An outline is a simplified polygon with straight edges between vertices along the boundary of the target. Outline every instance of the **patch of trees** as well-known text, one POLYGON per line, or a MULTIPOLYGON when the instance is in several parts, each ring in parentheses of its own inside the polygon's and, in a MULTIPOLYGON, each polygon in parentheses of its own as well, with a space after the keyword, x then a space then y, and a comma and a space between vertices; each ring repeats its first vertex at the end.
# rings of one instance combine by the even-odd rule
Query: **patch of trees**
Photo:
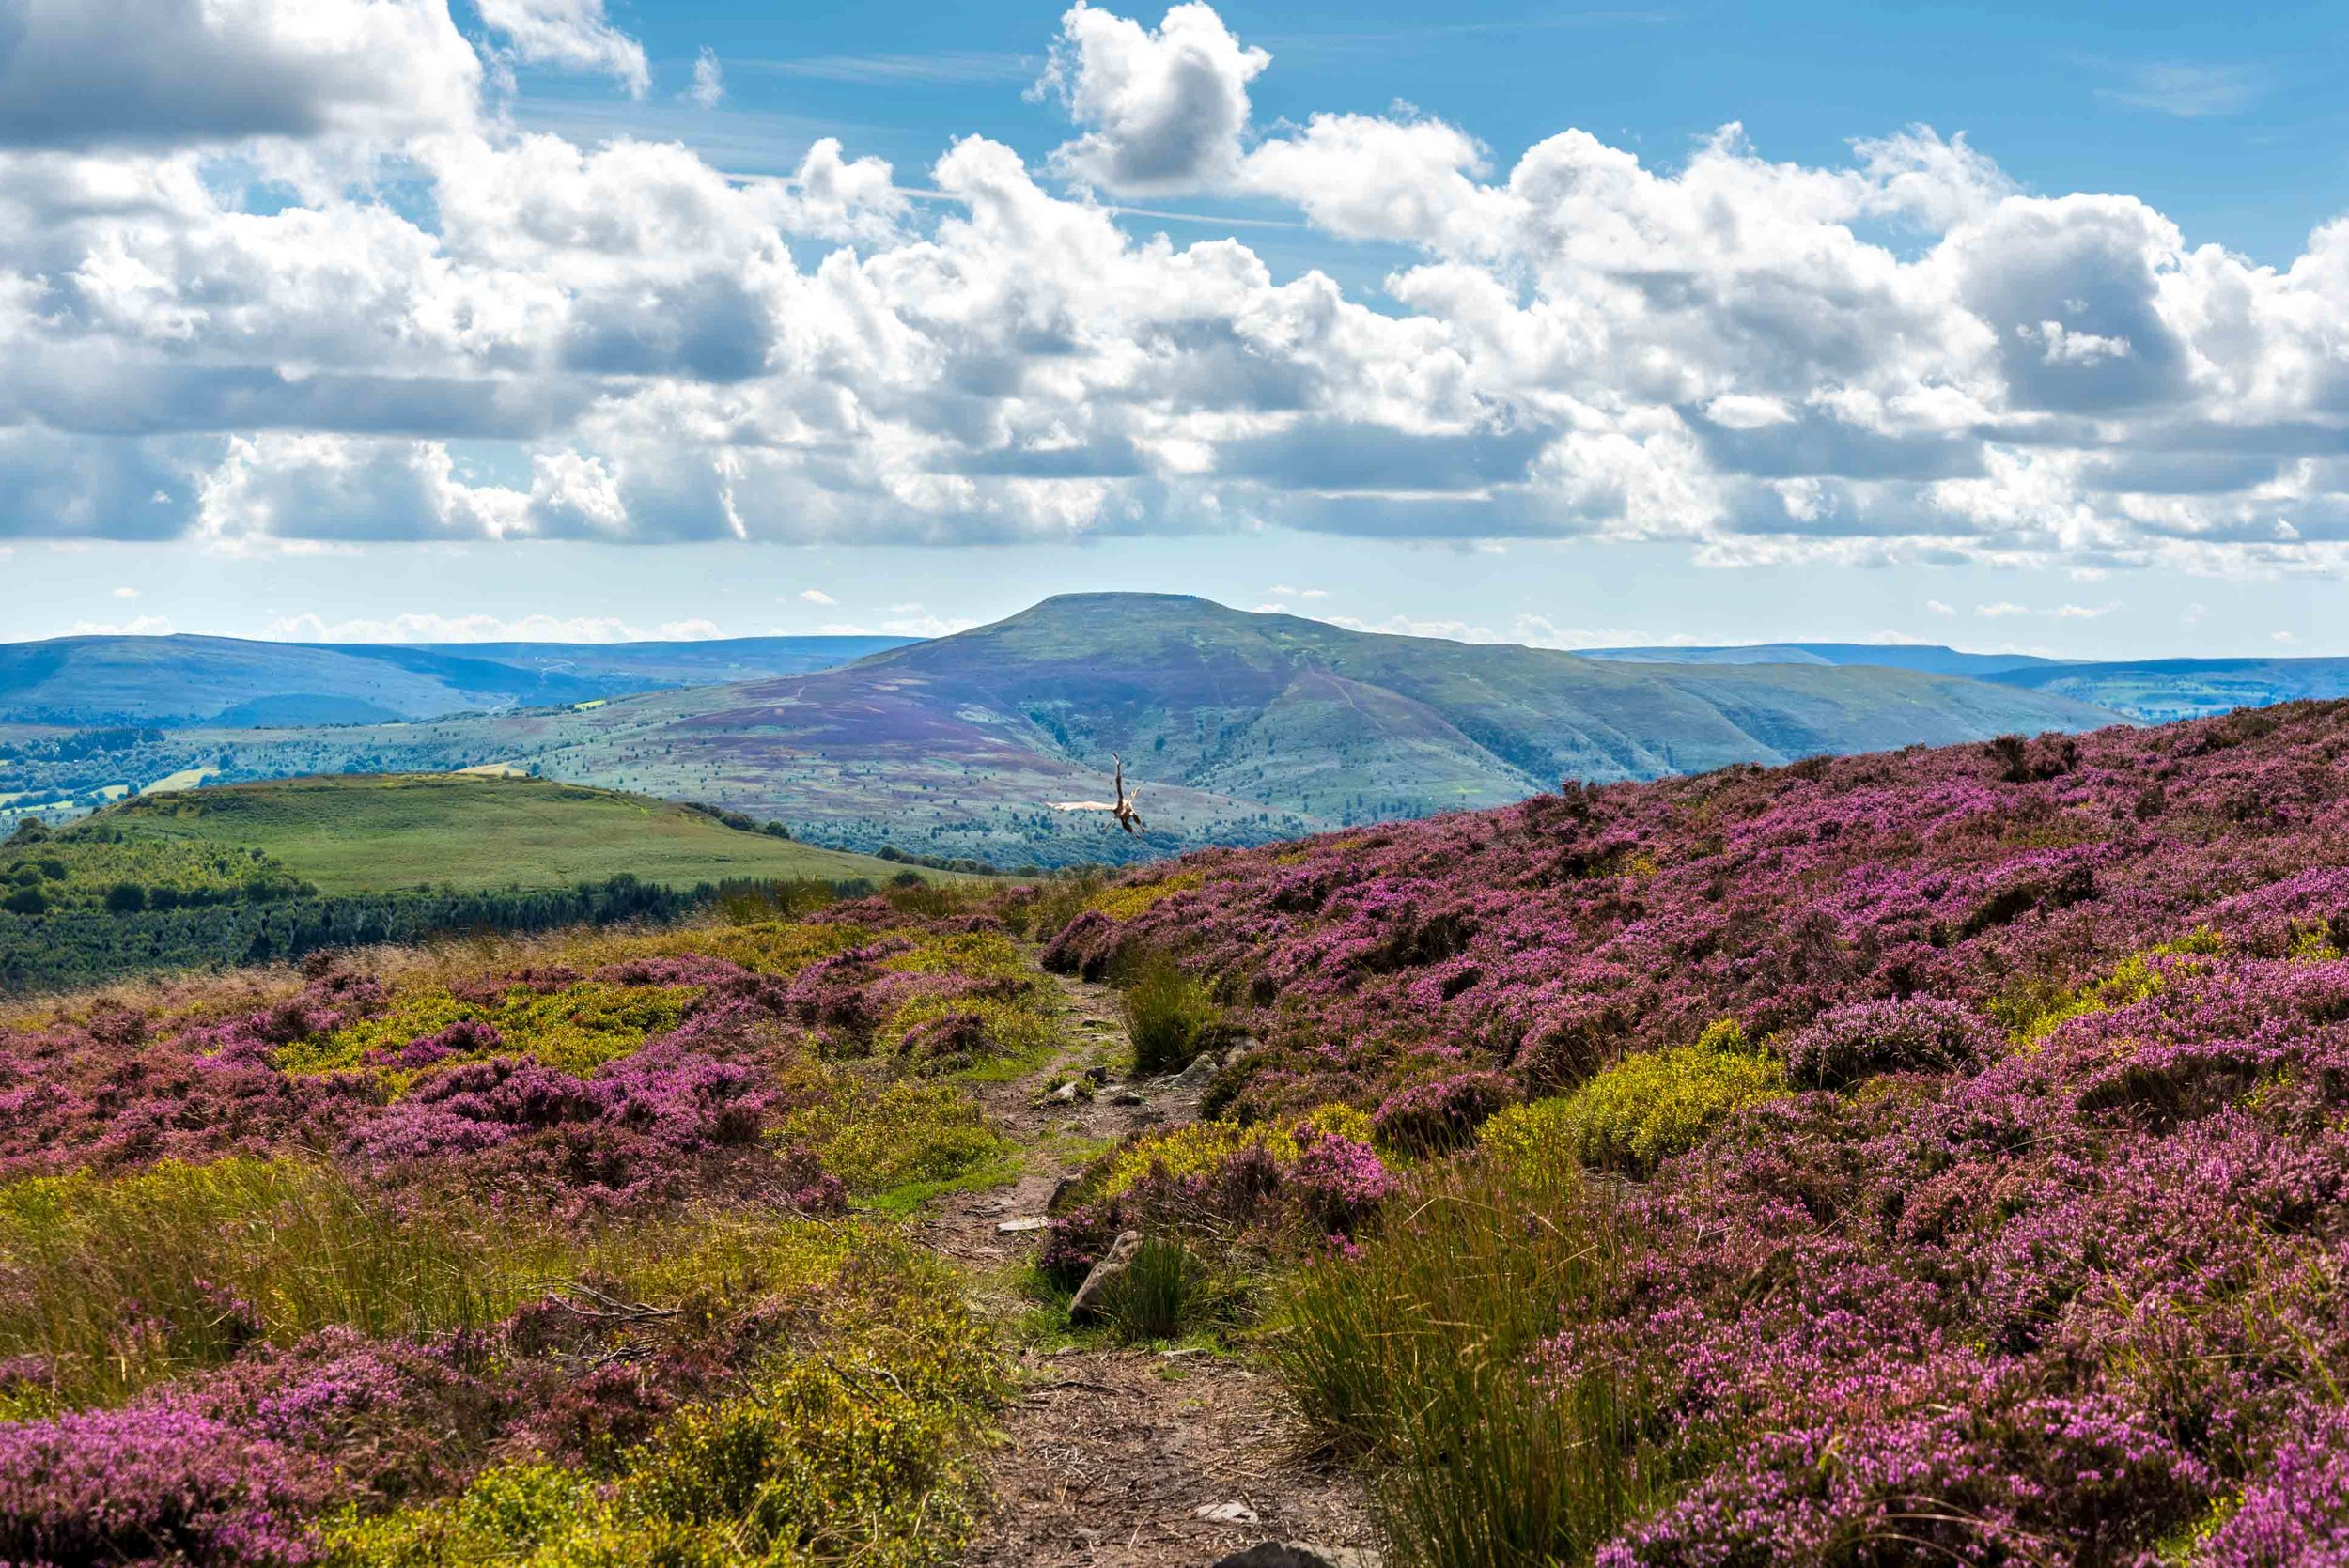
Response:
MULTIPOLYGON (((159 970, 225 968, 292 958, 327 949, 486 933, 529 933, 582 924, 665 924, 716 906, 736 907, 747 901, 787 908, 806 900, 806 884, 739 878, 679 891, 626 875, 556 890, 465 893, 429 891, 288 899, 263 904, 161 908, 108 899, 99 908, 17 907, 18 889, 0 901, 0 995, 68 989, 159 970)), ((862 897, 875 891, 870 881, 857 879, 826 886, 829 896, 862 897)))

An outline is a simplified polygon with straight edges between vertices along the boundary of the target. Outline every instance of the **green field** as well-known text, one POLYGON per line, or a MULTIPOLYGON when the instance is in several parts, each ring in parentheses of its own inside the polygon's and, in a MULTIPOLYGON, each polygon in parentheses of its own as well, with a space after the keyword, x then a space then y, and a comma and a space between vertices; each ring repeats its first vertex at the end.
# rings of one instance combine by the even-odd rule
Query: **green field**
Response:
MULTIPOLYGON (((392 774, 303 778, 145 797, 125 802, 98 819, 132 834, 179 838, 261 850, 327 895, 445 885, 460 891, 560 887, 625 874, 677 888, 731 878, 891 879, 909 868, 872 857, 824 849, 736 829, 689 808, 647 798, 535 780, 445 774, 392 774)), ((923 870, 926 878, 952 880, 946 874, 923 870)))

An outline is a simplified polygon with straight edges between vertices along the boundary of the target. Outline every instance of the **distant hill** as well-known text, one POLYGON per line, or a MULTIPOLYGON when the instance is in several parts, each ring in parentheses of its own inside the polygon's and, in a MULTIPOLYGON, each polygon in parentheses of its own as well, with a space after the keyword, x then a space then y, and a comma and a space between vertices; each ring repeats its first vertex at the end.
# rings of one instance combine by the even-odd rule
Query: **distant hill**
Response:
POLYGON ((1621 662, 1553 651, 1358 633, 1299 617, 1247 613, 1189 597, 1097 595, 1056 598, 999 624, 893 650, 818 674, 625 697, 596 708, 328 730, 176 732, 173 746, 209 748, 227 757, 230 775, 422 769, 525 761, 546 776, 669 798, 710 800, 787 821, 805 839, 1011 863, 1142 858, 1204 843, 1258 843, 1319 828, 1510 802, 1569 777, 1608 782, 1813 755, 2113 723, 2116 714, 2064 697, 1925 672, 1815 663, 1719 665, 1621 662), (1110 799, 1112 753, 1124 755, 1150 833, 1129 840, 1097 814, 1054 804, 1110 799))
POLYGON ((2052 665, 2058 661, 2027 655, 1970 653, 1935 644, 1822 643, 1783 643, 1761 644, 1700 646, 1668 645, 1576 650, 1584 657, 1615 661, 1712 664, 1809 663, 1841 666, 1870 666, 1978 677, 2052 665))
POLYGON ((2019 689, 2061 694, 2151 724, 2212 716, 2240 707, 2271 706, 2280 702, 2349 696, 2349 659, 2185 658, 2123 661, 2073 661, 2008 654, 1974 654, 1933 644, 1789 643, 1748 645, 1630 647, 1579 650, 1588 658, 1626 662, 1690 664, 1807 663, 1843 666, 1877 666, 1968 676, 2019 689))
POLYGON ((446 774, 303 778, 140 798, 113 808, 91 820, 132 836, 258 849, 327 896, 443 885, 461 892, 566 887, 624 874, 679 889, 733 878, 809 878, 885 882, 910 868, 879 859, 825 849, 739 829, 686 806, 586 787, 534 780, 446 774))
MULTIPOLYGON (((1843 753, 2105 725, 2121 715, 2072 696, 1935 672, 1830 660, 1706 663, 1604 660, 1551 650, 1359 633, 1304 618, 1237 612, 1196 598, 1084 594, 1050 599, 1003 622, 812 673, 620 695, 597 706, 536 704, 516 712, 330 727, 184 726, 121 741, 127 761, 112 779, 111 756, 42 761, 59 743, 29 743, 12 776, 70 792, 111 783, 136 787, 195 766, 219 766, 226 781, 311 774, 441 772, 492 763, 527 767, 547 777, 666 799, 705 800, 786 821, 803 840, 1012 864, 1143 858, 1206 843, 1260 843, 1329 827, 1507 803, 1571 778, 1606 783, 1843 753), (1112 754, 1123 754, 1151 832, 1133 840, 1067 802, 1110 800, 1112 754)), ((420 652, 412 660, 370 660, 386 684, 350 696, 392 708, 387 683, 448 674, 420 652)), ((679 675, 682 660, 727 656, 670 647, 631 666, 679 675)), ((541 663, 549 682, 591 678, 541 663)), ((567 649, 591 666, 612 650, 567 649)))
POLYGON ((234 727, 354 723, 566 704, 657 689, 764 678, 828 668, 903 644, 904 639, 870 637, 787 637, 608 644, 308 644, 194 636, 90 636, 0 645, 0 722, 82 725, 218 723, 234 727))
POLYGON ((2279 659, 2179 659, 2131 662, 2048 664, 1999 673, 1987 677, 2012 687, 2057 694, 2106 706, 2149 723, 2212 716, 2244 706, 2264 706, 2286 701, 2349 697, 2349 658, 2279 659))

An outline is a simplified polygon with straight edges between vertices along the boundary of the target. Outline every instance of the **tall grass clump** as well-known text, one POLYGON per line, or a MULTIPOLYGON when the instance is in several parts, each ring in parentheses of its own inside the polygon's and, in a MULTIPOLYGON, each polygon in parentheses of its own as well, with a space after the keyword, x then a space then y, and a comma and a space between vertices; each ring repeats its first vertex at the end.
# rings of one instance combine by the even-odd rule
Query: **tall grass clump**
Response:
POLYGON ((1108 1294, 1104 1312, 1112 1339, 1127 1344, 1171 1341, 1190 1335, 1225 1330, 1247 1315, 1255 1289, 1232 1258, 1211 1263, 1176 1235, 1148 1235, 1108 1294))
POLYGON ((1622 1262, 1621 1230, 1606 1191, 1562 1163, 1538 1168, 1479 1158, 1430 1170, 1414 1198, 1392 1201, 1380 1237, 1305 1270, 1285 1287, 1270 1340, 1276 1369, 1307 1429, 1330 1453, 1361 1457, 1373 1467, 1373 1499, 1397 1568, 1538 1568, 1582 1560, 1651 1499, 1657 1483, 1637 1441, 1642 1395, 1632 1375, 1618 1370, 1558 1369, 1537 1354, 1561 1327, 1561 1309, 1596 1300, 1622 1262))
POLYGON ((1150 953, 1135 962, 1126 979, 1122 1000, 1123 1017, 1134 1048, 1137 1072, 1159 1074, 1181 1070, 1196 1057, 1217 1012, 1205 987, 1165 954, 1150 953))
POLYGON ((165 1164, 133 1176, 35 1178, 0 1188, 0 1360, 27 1354, 44 1358, 56 1398, 68 1405, 115 1404, 159 1381, 226 1362, 255 1343, 288 1344, 319 1329, 340 1327, 382 1338, 487 1331, 552 1285, 591 1274, 642 1298, 680 1299, 696 1292, 749 1296, 782 1280, 828 1277, 848 1247, 818 1225, 646 1224, 574 1236, 455 1201, 425 1208, 396 1206, 332 1168, 301 1160, 236 1158, 203 1165, 165 1164))

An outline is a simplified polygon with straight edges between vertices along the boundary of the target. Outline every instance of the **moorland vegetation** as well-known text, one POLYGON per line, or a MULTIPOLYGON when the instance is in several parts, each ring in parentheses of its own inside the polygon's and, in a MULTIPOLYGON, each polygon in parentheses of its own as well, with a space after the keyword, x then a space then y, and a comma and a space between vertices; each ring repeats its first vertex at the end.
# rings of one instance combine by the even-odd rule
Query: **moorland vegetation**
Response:
POLYGON ((1544 796, 1515 807, 1246 852, 1210 852, 1137 876, 1060 929, 1049 960, 1081 973, 1172 959, 1258 1044, 1221 1067, 1206 1104, 1236 1140, 1214 1160, 1173 1160, 1063 1217, 1049 1259, 1073 1275, 1125 1228, 1193 1234, 1207 1249, 1248 1234, 1268 1183, 1241 1130, 1344 1104, 1368 1118, 1367 1156, 1404 1165, 1410 1206, 1340 1231, 1271 1302, 1267 1342, 1304 1418, 1332 1452, 1364 1456, 1400 1563, 2338 1563, 2349 1549, 2349 706, 2303 704, 2154 730, 1900 753, 1544 796))
MULTIPOLYGON (((0 1033, 0 1559, 24 1561, 887 1563, 952 1561, 985 1506, 987 1453, 1019 1343, 1164 1342, 1257 1358, 1275 1374, 1306 1448, 1363 1478, 1391 1561, 1410 1568, 1906 1562, 2265 1565, 2349 1560, 2349 706, 2302 705, 2170 727, 1894 753, 1547 794, 1510 807, 1014 888, 921 887, 790 910, 745 900, 693 924, 376 952, 23 1005, 0 1033), (1206 1083, 1199 1121, 1145 1128, 1088 1155, 1021 1278, 1025 1314, 989 1317, 898 1215, 1004 1176, 1020 1157, 972 1090, 1053 1061, 1065 1005, 1037 965, 1118 985, 1143 1069, 1206 1083), (1126 1271, 1073 1322, 1070 1296, 1113 1256, 1126 1271)), ((1046 1104, 1096 1092, 1093 1077, 1054 1072, 1046 1104)))

